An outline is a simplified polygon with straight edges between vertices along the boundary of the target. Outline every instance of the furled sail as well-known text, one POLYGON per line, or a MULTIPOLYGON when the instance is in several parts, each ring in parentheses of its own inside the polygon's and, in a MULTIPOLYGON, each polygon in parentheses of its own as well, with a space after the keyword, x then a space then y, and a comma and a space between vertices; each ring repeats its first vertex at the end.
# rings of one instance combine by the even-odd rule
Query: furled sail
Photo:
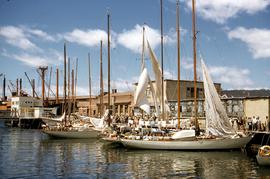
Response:
POLYGON ((204 88, 205 100, 206 121, 206 134, 210 135, 219 136, 224 136, 229 135, 237 133, 236 132, 231 125, 228 118, 227 114, 214 85, 207 68, 202 58, 201 59, 201 63, 203 75, 204 88))
MULTIPOLYGON (((162 75, 161 71, 160 66, 154 53, 148 41, 147 42, 148 48, 153 70, 154 71, 155 79, 155 86, 156 84, 155 93, 157 98, 160 104, 161 104, 162 100, 162 75)), ((168 106, 166 94, 164 94, 164 98, 165 106, 164 105, 165 110, 164 111, 165 113, 169 111, 169 106, 168 106)), ((163 109, 160 110, 163 111, 163 109)))
POLYGON ((147 113, 150 114, 150 106, 147 99, 146 95, 146 91, 148 86, 149 78, 148 73, 146 68, 144 68, 139 78, 138 86, 137 87, 135 92, 134 99, 135 106, 137 106, 139 107, 147 113))

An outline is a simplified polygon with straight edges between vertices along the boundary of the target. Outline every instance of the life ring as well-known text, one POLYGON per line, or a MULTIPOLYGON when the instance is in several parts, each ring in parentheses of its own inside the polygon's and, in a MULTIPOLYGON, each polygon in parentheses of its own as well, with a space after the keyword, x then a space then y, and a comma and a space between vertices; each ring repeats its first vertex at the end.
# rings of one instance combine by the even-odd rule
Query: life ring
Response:
POLYGON ((259 149, 259 155, 262 156, 270 156, 270 146, 266 145, 262 147, 259 149))

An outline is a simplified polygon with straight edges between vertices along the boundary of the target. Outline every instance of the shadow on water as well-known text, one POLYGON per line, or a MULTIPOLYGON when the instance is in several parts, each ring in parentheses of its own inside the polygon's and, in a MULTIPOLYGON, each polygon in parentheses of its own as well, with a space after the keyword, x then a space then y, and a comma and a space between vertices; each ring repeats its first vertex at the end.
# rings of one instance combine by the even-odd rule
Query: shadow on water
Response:
POLYGON ((127 170, 137 177, 157 176, 173 178, 181 177, 192 178, 196 177, 203 178, 243 178, 252 177, 256 178, 257 174, 255 170, 257 165, 254 161, 252 161, 244 154, 239 151, 232 151, 226 152, 222 151, 206 152, 167 151, 153 150, 134 150, 119 148, 112 148, 107 150, 106 156, 109 163, 113 163, 119 161, 127 164, 127 170))

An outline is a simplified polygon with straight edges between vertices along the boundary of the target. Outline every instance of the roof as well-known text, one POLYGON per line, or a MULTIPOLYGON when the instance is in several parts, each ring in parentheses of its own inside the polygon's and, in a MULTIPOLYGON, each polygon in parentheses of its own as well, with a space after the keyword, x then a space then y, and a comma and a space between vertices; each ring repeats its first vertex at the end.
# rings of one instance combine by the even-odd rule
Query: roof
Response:
POLYGON ((270 95, 270 90, 266 89, 262 89, 258 90, 225 90, 221 91, 221 96, 225 96, 229 98, 244 98, 249 97, 247 98, 254 97, 269 97, 270 95))

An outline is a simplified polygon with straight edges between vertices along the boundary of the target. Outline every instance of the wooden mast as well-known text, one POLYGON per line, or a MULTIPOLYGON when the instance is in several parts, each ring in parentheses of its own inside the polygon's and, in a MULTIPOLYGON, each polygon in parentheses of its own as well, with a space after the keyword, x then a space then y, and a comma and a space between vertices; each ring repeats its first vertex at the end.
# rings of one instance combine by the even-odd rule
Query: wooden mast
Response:
MULTIPOLYGON (((66 112, 66 43, 64 43, 64 99, 63 112, 66 112)), ((64 125, 66 126, 67 121, 66 120, 66 114, 64 117, 64 125)))
POLYGON ((161 105, 162 113, 162 117, 163 121, 165 119, 164 110, 165 112, 164 107, 165 107, 164 102, 164 72, 163 57, 163 0, 160 0, 160 21, 161 37, 161 62, 162 78, 161 76, 162 84, 161 86, 162 90, 162 100, 161 105))
POLYGON ((52 66, 50 67, 49 80, 48 89, 48 93, 47 98, 49 102, 50 92, 51 81, 52 71, 52 66))
POLYGON ((72 68, 71 73, 71 105, 70 109, 71 109, 73 113, 74 111, 74 106, 75 108, 74 102, 74 98, 75 90, 74 92, 75 86, 75 79, 74 68, 72 68))
POLYGON ((196 29, 196 25, 195 8, 195 0, 192 0, 192 21, 193 37, 193 49, 194 71, 194 118, 196 134, 197 136, 199 133, 199 128, 197 116, 197 80, 196 63, 197 63, 196 58, 196 29))
POLYGON ((70 96, 71 96, 70 91, 71 93, 70 87, 71 89, 70 85, 71 87, 70 81, 71 83, 70 75, 71 77, 70 72, 71 74, 70 69, 70 56, 68 59, 68 114, 69 118, 68 119, 70 120, 71 107, 70 109, 71 105, 71 101, 70 96))
MULTIPOLYGON (((108 47, 107 45, 108 49, 108 106, 109 112, 111 108, 110 103, 110 13, 108 10, 107 15, 107 35, 108 35, 107 39, 108 47)), ((110 117, 110 111, 109 113, 109 119, 110 117)))
POLYGON ((145 66, 144 56, 144 52, 145 48, 144 50, 145 44, 145 39, 144 35, 145 31, 145 27, 143 25, 143 34, 142 45, 142 49, 141 64, 141 72, 142 72, 145 66))
MULTIPOLYGON (((143 25, 143 34, 142 38, 143 36, 142 43, 142 49, 141 64, 141 73, 143 71, 145 66, 144 56, 144 52, 145 48, 144 50, 145 44, 145 40, 144 42, 145 38, 144 35, 145 31, 145 27, 143 25)), ((144 118, 144 111, 141 109, 142 118, 144 118)))
POLYGON ((32 84, 31 82, 32 86, 32 95, 34 99, 35 97, 35 79, 32 79, 32 84))
POLYGON ((104 93, 103 88, 103 69, 102 54, 102 39, 100 42, 100 118, 102 117, 104 108, 103 103, 103 97, 104 93))
POLYGON ((56 73, 56 104, 59 104, 59 70, 57 66, 56 73))
POLYGON ((91 64, 90 57, 90 53, 88 53, 88 66, 89 80, 89 114, 87 115, 91 116, 91 64))
POLYGON ((75 94, 74 99, 74 103, 73 112, 75 113, 76 104, 77 94, 77 86, 78 72, 78 58, 76 58, 76 66, 75 81, 75 85, 74 94, 75 92, 74 96, 75 94))
POLYGON ((178 70, 178 75, 177 86, 178 92, 177 90, 178 98, 178 104, 177 102, 178 106, 177 111, 178 125, 178 129, 180 129, 180 117, 181 101, 181 93, 180 88, 181 90, 180 85, 180 36, 179 21, 180 21, 179 14, 179 0, 177 0, 176 9, 177 16, 177 20, 176 25, 177 23, 177 54, 178 70))

